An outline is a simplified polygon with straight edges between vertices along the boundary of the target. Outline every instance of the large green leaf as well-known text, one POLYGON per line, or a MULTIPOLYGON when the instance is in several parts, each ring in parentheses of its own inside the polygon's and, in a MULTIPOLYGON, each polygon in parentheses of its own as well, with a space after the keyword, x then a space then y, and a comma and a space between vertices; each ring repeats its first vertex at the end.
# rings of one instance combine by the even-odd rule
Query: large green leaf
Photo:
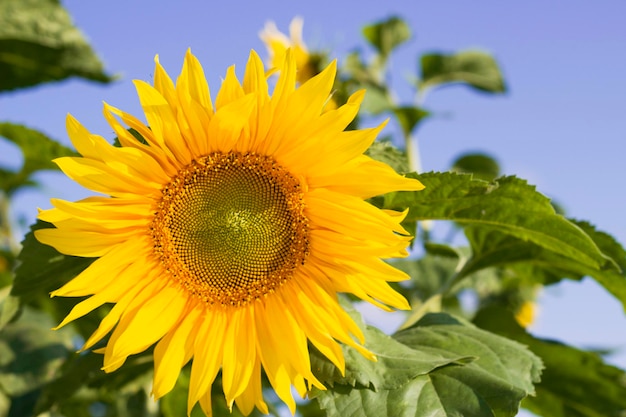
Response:
POLYGON ((580 271, 591 276, 607 290, 622 302, 623 306, 626 312, 626 251, 620 243, 612 236, 607 233, 596 230, 594 226, 587 222, 571 220, 578 226, 588 234, 604 254, 610 256, 618 265, 621 269, 621 272, 614 269, 606 269, 599 271, 580 271))
POLYGON ((618 268, 612 260, 601 252, 594 242, 582 229, 555 212, 548 199, 523 180, 513 177, 502 177, 491 183, 473 179, 468 175, 462 175, 451 173, 428 173, 416 176, 425 186, 425 190, 417 192, 399 192, 386 195, 386 208, 400 209, 411 208, 406 220, 411 221, 434 220, 451 220, 465 226, 479 226, 485 230, 496 230, 524 241, 529 241, 541 247, 595 269, 609 267, 618 268))
POLYGON ((626 408, 626 372, 615 367, 605 364, 597 354, 580 350, 555 341, 536 338, 526 332, 515 320, 510 312, 500 307, 490 307, 479 311, 474 322, 481 327, 522 343, 541 358, 545 365, 541 381, 536 387, 536 396, 524 399, 523 406, 538 415, 549 417, 597 417, 620 416, 626 408))
POLYGON ((365 26, 363 29, 363 33, 365 37, 377 50, 383 57, 388 56, 396 47, 410 39, 411 35, 411 30, 407 23, 402 19, 398 17, 392 17, 388 19, 374 24, 365 26))
POLYGON ((453 54, 433 53, 421 55, 421 66, 422 76, 420 88, 429 88, 454 83, 462 83, 480 91, 492 93, 501 93, 507 90, 501 72, 497 63, 491 54, 481 51, 469 50, 453 54))
POLYGON ((5 138, 19 147, 23 155, 24 161, 22 167, 18 172, 12 172, 5 170, 0 170, 0 189, 9 194, 15 191, 20 187, 33 184, 29 176, 35 172, 41 170, 55 170, 59 168, 52 161, 53 159, 64 156, 76 156, 75 152, 36 130, 20 125, 5 122, 0 124, 0 136, 5 138))
MULTIPOLYGON (((344 380, 337 372, 334 376, 334 386, 332 390, 315 392, 315 396, 330 416, 446 416, 450 415, 493 416, 514 416, 517 412, 521 399, 534 392, 533 383, 538 380, 542 362, 521 345, 463 323, 445 314, 429 314, 413 326, 396 334, 383 343, 399 343, 405 347, 394 349, 407 352, 403 361, 379 362, 374 369, 379 376, 366 376, 363 381, 353 381, 347 369, 344 380), (426 359, 434 354, 450 358, 457 357, 462 359, 435 366, 428 372, 420 372, 410 379, 407 370, 387 365, 392 363, 409 368, 413 366, 408 358, 413 357, 418 358, 421 353, 426 359), (393 380, 393 384, 379 383, 377 387, 371 380, 381 378, 393 380), (369 385, 361 382, 370 381, 369 385)), ((368 328, 367 338, 371 334, 368 328)))
POLYGON ((33 231, 39 229, 51 227, 49 223, 38 221, 35 225, 31 226, 31 230, 26 236, 22 244, 22 250, 18 257, 19 265, 16 271, 14 283, 11 294, 24 300, 28 300, 57 289, 80 273, 93 262, 95 258, 86 258, 64 255, 60 253, 50 246, 40 243, 35 237, 33 231))
POLYGON ((626 256, 621 245, 608 234, 596 231, 589 223, 581 222, 576 222, 603 252, 608 255, 617 263, 621 270, 614 268, 594 268, 576 259, 569 258, 538 245, 513 236, 504 234, 497 230, 490 230, 479 227, 469 227, 464 230, 472 247, 473 254, 471 258, 459 272, 459 276, 465 276, 482 269, 497 266, 501 267, 505 266, 527 284, 552 284, 565 278, 578 280, 586 276, 592 277, 620 301, 626 311, 626 256))
POLYGON ((366 347, 378 357, 376 363, 369 360, 352 348, 344 348, 346 363, 345 375, 341 375, 338 369, 320 353, 313 348, 311 355, 312 367, 321 381, 330 386, 344 385, 352 387, 365 388, 370 388, 376 391, 395 389, 399 388, 420 375, 424 375, 438 368, 451 364, 463 364, 474 360, 470 355, 460 355, 446 350, 421 347, 418 351, 402 343, 373 327, 367 327, 366 332, 366 347))
POLYGON ((36 85, 42 83, 60 80, 73 76, 77 76, 100 82, 109 82, 113 79, 103 72, 103 66, 82 34, 73 24, 69 15, 57 0, 3 0, 0 4, 0 75, 0 91, 12 90, 36 85))

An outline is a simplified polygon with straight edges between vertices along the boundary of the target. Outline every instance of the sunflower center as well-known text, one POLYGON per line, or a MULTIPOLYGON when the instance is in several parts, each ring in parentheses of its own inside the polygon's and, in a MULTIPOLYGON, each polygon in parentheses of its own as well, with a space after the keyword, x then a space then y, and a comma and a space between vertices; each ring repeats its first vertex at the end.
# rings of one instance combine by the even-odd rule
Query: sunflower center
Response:
POLYGON ((190 292, 208 303, 226 306, 240 306, 273 292, 291 277, 298 265, 304 263, 308 250, 308 223, 304 213, 304 203, 300 182, 271 157, 249 153, 214 153, 194 161, 182 169, 162 191, 162 196, 156 208, 151 230, 155 250, 167 272, 190 292))

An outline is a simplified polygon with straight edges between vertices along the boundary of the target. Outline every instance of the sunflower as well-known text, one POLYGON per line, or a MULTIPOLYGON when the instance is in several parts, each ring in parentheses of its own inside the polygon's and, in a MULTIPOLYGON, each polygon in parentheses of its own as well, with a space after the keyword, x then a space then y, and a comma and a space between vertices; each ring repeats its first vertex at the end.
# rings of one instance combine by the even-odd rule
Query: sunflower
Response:
POLYGON ((55 161, 68 177, 101 195, 74 202, 52 199, 53 209, 40 211, 39 218, 56 227, 35 231, 37 239, 64 254, 99 258, 51 296, 89 297, 77 304, 60 324, 59 328, 106 303, 115 304, 82 348, 88 350, 112 331, 104 349, 104 370, 109 373, 121 367, 127 358, 155 344, 153 394, 157 400, 172 389, 182 368, 192 359, 188 400, 189 411, 198 401, 206 414, 211 415, 211 386, 220 370, 226 401, 248 415, 255 406, 266 414, 268 410, 262 394, 262 369, 279 398, 294 412, 293 386, 302 397, 312 387, 325 388, 311 371, 308 343, 312 344, 343 372, 345 364, 339 342, 347 344, 374 361, 375 356, 363 347, 363 333, 338 303, 337 292, 351 293, 382 308, 409 309, 407 302, 387 284, 407 277, 381 259, 405 255, 409 237, 400 224, 405 214, 380 210, 363 199, 395 190, 418 190, 424 187, 416 180, 401 177, 388 166, 363 155, 383 126, 353 131, 343 131, 357 113, 364 92, 356 92, 343 107, 321 114, 335 78, 335 63, 296 89, 295 55, 288 51, 271 95, 261 58, 252 50, 241 84, 230 67, 213 104, 202 67, 189 51, 175 85, 156 59, 154 87, 142 81, 134 81, 147 123, 105 103, 103 114, 118 136, 119 148, 90 132, 71 116, 67 118, 67 131, 81 157, 64 157, 55 161))
POLYGON ((265 44, 267 48, 269 56, 269 64, 270 68, 280 68, 284 61, 286 52, 289 48, 295 57, 297 71, 296 78, 298 82, 303 83, 319 73, 318 66, 321 57, 315 54, 310 53, 302 38, 303 20, 299 17, 295 17, 291 22, 289 28, 289 36, 279 31, 275 23, 271 21, 266 23, 265 27, 259 34, 261 39, 265 44))

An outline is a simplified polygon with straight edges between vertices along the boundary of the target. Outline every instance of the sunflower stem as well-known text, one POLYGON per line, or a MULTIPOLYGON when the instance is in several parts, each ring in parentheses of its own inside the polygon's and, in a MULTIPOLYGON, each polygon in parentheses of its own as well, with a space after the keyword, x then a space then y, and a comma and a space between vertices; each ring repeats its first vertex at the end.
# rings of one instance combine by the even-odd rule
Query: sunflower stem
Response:
POLYGON ((405 147, 407 154, 410 170, 412 172, 418 173, 418 174, 422 171, 418 140, 416 135, 412 134, 405 135, 405 147))

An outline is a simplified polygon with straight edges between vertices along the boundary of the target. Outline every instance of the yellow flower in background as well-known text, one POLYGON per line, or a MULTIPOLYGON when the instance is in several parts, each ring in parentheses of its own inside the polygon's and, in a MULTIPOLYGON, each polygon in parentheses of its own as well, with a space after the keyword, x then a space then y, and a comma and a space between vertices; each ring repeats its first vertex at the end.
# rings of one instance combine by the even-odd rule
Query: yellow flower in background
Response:
POLYGON ((289 28, 289 36, 279 31, 274 22, 267 22, 264 28, 260 33, 260 37, 267 47, 269 56, 269 66, 274 69, 278 69, 283 65, 286 52, 289 48, 294 53, 297 68, 296 79, 299 83, 303 83, 318 74, 316 60, 309 52, 302 38, 303 19, 296 17, 291 22, 289 28))
POLYGON ((67 130, 81 157, 66 157, 55 160, 64 173, 83 186, 101 194, 76 202, 52 199, 53 209, 40 211, 39 218, 56 227, 35 231, 37 239, 65 254, 98 258, 91 266, 51 295, 70 297, 90 296, 76 305, 59 328, 106 303, 115 304, 82 349, 88 349, 112 331, 104 350, 104 371, 111 372, 122 366, 129 355, 140 353, 155 343, 153 396, 158 399, 173 389, 182 367, 192 359, 188 401, 189 411, 198 401, 206 414, 211 414, 211 386, 220 369, 226 401, 248 415, 254 407, 268 413, 262 394, 261 369, 278 395, 294 413, 293 386, 302 397, 311 386, 324 389, 311 370, 307 342, 311 343, 343 372, 345 365, 339 342, 348 344, 370 359, 376 359, 363 345, 363 333, 338 303, 337 293, 347 291, 384 309, 409 309, 407 301, 387 284, 407 278, 380 259, 405 255, 410 238, 400 224, 403 213, 380 210, 363 199, 397 190, 422 190, 420 182, 397 175, 390 167, 363 155, 383 126, 346 132, 344 128, 356 117, 364 92, 356 92, 343 107, 321 114, 335 80, 335 63, 296 89, 296 55, 287 50, 275 88, 270 95, 262 60, 252 51, 241 84, 231 66, 213 103, 203 71, 197 59, 189 51, 175 85, 157 60, 153 86, 138 80, 135 84, 147 123, 105 103, 104 115, 122 144, 116 148, 68 115, 67 130), (139 142, 126 128, 133 128, 145 139, 139 142))
POLYGON ((524 301, 521 305, 519 309, 514 316, 516 320, 522 327, 527 328, 534 322, 536 314, 536 303, 532 301, 524 301))

